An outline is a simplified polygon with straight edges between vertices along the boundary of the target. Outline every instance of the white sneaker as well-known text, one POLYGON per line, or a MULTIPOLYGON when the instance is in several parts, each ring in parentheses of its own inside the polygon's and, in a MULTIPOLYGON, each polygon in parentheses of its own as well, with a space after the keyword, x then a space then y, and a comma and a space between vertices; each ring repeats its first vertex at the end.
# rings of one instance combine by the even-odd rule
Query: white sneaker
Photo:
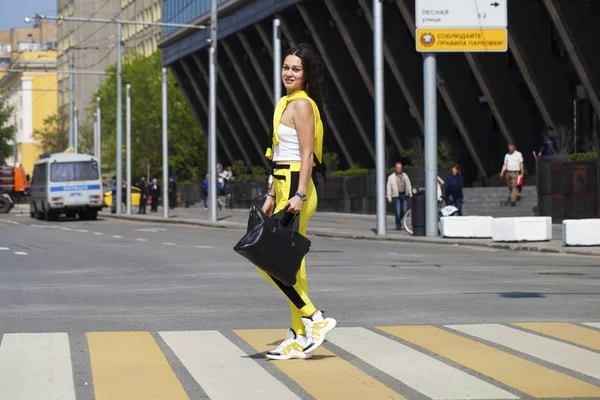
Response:
POLYGON ((302 350, 308 344, 306 336, 297 335, 294 330, 290 328, 288 330, 286 339, 274 350, 267 352, 266 356, 270 359, 285 360, 294 358, 301 359, 307 359, 313 356, 311 354, 307 354, 302 350))
POLYGON ((305 353, 310 353, 320 346, 325 340, 326 335, 336 327, 337 323, 335 319, 326 317, 322 311, 318 311, 311 317, 302 317, 306 332, 307 340, 307 346, 303 349, 305 353))

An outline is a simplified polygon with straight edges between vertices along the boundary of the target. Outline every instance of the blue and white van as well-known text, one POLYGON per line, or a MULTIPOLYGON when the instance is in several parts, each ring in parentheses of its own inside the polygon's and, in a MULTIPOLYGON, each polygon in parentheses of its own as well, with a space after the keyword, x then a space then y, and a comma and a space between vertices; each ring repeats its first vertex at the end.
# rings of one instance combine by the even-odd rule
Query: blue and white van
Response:
POLYGON ((32 218, 54 220, 64 213, 69 219, 78 215, 80 219, 93 220, 97 219, 98 211, 102 209, 103 203, 102 185, 100 173, 100 167, 96 158, 90 155, 83 154, 57 153, 39 161, 35 165, 31 181, 30 200, 30 214, 32 218))

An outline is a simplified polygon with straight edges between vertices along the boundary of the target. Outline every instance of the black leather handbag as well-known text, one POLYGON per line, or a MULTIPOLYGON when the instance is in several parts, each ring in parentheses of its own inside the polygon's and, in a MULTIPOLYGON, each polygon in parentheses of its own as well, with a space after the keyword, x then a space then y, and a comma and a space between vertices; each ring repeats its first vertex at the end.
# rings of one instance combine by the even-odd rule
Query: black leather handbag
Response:
POLYGON ((266 214, 258 207, 252 206, 250 210, 248 223, 247 232, 234 247, 234 251, 241 255, 286 286, 293 286, 296 282, 296 276, 302 260, 309 250, 312 242, 289 226, 298 221, 296 215, 287 213, 285 209, 271 217, 266 214))

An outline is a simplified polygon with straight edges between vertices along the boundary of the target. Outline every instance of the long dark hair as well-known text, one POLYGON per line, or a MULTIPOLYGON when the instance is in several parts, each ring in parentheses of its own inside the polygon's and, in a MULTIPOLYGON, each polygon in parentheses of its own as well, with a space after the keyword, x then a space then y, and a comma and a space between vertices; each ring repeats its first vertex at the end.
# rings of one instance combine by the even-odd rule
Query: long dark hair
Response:
POLYGON ((322 87, 324 79, 322 71, 322 61, 313 48, 313 47, 306 43, 302 43, 290 49, 285 53, 284 58, 290 55, 294 55, 301 59, 304 73, 305 87, 303 88, 311 99, 317 104, 321 117, 321 121, 325 120, 323 105, 323 89, 322 87))

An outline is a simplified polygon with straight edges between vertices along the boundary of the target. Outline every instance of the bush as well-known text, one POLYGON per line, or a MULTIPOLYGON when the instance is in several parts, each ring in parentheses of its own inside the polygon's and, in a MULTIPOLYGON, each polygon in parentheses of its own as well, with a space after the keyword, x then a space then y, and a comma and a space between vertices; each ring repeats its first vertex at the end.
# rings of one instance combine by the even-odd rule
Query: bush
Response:
POLYGON ((576 153, 569 156, 568 161, 587 161, 594 160, 598 159, 598 153, 594 152, 587 152, 585 153, 576 153))
POLYGON ((363 176, 367 176, 368 172, 368 168, 358 168, 354 167, 356 168, 351 168, 347 170, 334 171, 332 176, 339 177, 344 177, 363 176))

